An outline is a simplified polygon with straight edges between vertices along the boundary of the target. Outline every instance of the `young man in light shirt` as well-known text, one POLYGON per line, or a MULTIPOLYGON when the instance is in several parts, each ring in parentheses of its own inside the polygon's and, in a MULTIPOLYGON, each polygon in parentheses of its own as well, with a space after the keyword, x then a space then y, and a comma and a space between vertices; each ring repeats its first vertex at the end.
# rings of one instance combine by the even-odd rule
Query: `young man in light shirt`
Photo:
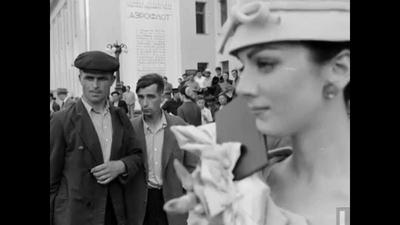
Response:
POLYGON ((205 77, 203 76, 201 71, 197 71, 195 77, 194 76, 194 81, 197 82, 200 88, 200 89, 205 88, 205 77))
POLYGON ((199 106, 201 110, 202 120, 202 125, 207 124, 213 122, 213 120, 211 112, 206 106, 205 108, 205 100, 203 96, 199 95, 197 98, 196 102, 198 106, 199 106))
POLYGON ((178 125, 187 125, 181 118, 165 112, 161 109, 162 98, 164 87, 164 83, 162 77, 157 74, 153 73, 142 76, 138 81, 136 87, 136 92, 141 109, 142 115, 131 120, 137 139, 135 146, 143 150, 144 166, 138 174, 135 180, 127 186, 125 195, 128 207, 134 210, 127 211, 128 221, 134 221, 131 225, 186 225, 187 218, 187 214, 167 215, 163 209, 164 203, 169 200, 184 195, 184 190, 181 182, 177 176, 173 164, 175 159, 180 161, 189 171, 193 171, 198 160, 196 156, 186 151, 180 149, 174 135, 170 129, 171 126, 178 125))

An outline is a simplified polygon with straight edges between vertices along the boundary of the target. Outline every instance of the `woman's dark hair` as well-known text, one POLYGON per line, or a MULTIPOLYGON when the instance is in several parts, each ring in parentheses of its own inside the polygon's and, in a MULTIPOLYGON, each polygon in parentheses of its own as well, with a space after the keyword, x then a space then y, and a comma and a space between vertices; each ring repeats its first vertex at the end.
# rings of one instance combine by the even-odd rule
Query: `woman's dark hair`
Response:
MULTIPOLYGON (((311 50, 312 54, 312 59, 318 64, 323 64, 329 61, 343 50, 346 49, 350 49, 350 43, 349 41, 337 42, 315 41, 300 41, 299 43, 311 50)), ((350 82, 349 82, 344 89, 344 100, 346 104, 347 104, 350 99, 350 82)))
POLYGON ((219 83, 220 79, 219 78, 215 76, 215 77, 212 78, 212 85, 217 85, 219 83))
POLYGON ((186 85, 184 86, 179 90, 180 94, 185 96, 187 98, 191 100, 192 100, 191 96, 187 95, 186 90, 186 89, 190 87, 186 85))
POLYGON ((198 95, 196 99, 196 101, 201 100, 205 100, 205 97, 202 95, 198 95))
POLYGON ((136 89, 136 93, 138 93, 139 89, 142 89, 147 87, 153 84, 157 84, 157 89, 158 93, 163 93, 164 89, 164 81, 161 75, 154 73, 149 73, 151 74, 147 74, 141 77, 140 78, 137 83, 136 89))

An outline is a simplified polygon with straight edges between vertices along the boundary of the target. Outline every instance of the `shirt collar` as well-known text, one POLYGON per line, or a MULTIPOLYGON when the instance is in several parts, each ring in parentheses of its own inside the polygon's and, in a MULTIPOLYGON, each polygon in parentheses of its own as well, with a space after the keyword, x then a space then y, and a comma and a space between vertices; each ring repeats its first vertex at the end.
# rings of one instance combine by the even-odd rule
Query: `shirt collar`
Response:
MULTIPOLYGON (((157 126, 155 131, 157 131, 161 129, 163 129, 167 127, 167 122, 164 111, 162 109, 161 112, 161 120, 157 126)), ((143 126, 144 124, 144 130, 147 132, 151 132, 151 128, 150 127, 146 122, 144 119, 144 116, 142 116, 143 126)))
MULTIPOLYGON (((98 113, 99 115, 99 112, 96 112, 90 104, 85 100, 83 96, 82 95, 81 99, 88 113, 90 114, 90 112, 98 113)), ((109 111, 109 104, 108 99, 106 102, 104 114, 108 113, 109 111)))

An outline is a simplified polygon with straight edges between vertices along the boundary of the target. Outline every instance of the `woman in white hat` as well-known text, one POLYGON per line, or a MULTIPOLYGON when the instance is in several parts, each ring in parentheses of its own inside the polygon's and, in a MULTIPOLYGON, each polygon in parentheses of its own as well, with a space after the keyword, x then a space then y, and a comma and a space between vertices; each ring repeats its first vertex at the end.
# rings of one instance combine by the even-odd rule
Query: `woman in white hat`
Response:
MULTIPOLYGON (((249 224, 266 225, 336 225, 344 219, 348 221, 349 215, 338 214, 338 209, 350 206, 350 120, 348 116, 350 75, 350 11, 349 0, 238 0, 231 12, 231 17, 227 21, 220 51, 226 51, 239 59, 242 63, 241 76, 236 88, 237 93, 245 98, 250 110, 254 113, 258 130, 265 135, 275 137, 292 137, 293 154, 280 161, 277 156, 270 158, 269 165, 265 170, 265 182, 269 188, 264 188, 266 195, 256 195, 266 184, 258 185, 259 189, 247 186, 249 191, 241 193, 245 200, 231 207, 225 208, 223 213, 208 220, 206 224, 249 224), (229 212, 239 213, 232 216, 229 212)), ((198 208, 211 210, 211 206, 225 207, 217 204, 220 200, 221 196, 213 198, 198 208)), ((245 180, 251 182, 252 177, 259 179, 258 172, 245 180)), ((199 196, 208 196, 194 189, 194 193, 199 196)), ((238 182, 236 188, 243 188, 244 183, 238 182)), ((198 213, 201 219, 205 214, 198 213)))
POLYGON ((310 224, 336 224, 336 209, 342 207, 350 207, 350 123, 346 108, 349 101, 350 69, 350 11, 349 0, 339 0, 265 1, 239 0, 232 10, 220 51, 225 51, 237 57, 243 65, 241 77, 236 90, 238 94, 245 96, 249 107, 256 117, 256 125, 260 132, 270 136, 291 136, 293 143, 293 154, 284 160, 268 168, 266 181, 271 189, 271 197, 277 206, 291 214, 303 217, 310 224))

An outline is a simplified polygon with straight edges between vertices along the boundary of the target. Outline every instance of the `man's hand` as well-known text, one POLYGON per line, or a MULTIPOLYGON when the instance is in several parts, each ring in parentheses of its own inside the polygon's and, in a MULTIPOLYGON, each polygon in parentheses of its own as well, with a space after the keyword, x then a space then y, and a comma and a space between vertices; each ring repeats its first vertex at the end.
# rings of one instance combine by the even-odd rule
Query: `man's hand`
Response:
POLYGON ((91 169, 91 173, 94 175, 97 180, 98 183, 102 184, 106 184, 110 182, 114 179, 119 175, 125 172, 125 164, 120 160, 116 161, 110 161, 103 164, 97 166, 91 169))

